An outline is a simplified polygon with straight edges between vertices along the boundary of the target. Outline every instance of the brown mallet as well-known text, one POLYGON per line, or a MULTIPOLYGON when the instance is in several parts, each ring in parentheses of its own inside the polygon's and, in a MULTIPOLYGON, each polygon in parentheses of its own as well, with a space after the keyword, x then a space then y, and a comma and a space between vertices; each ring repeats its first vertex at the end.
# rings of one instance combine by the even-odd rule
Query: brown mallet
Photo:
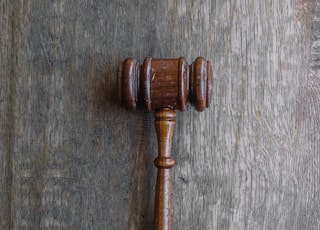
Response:
POLYGON ((155 127, 157 135, 158 145, 158 157, 153 162, 158 169, 156 187, 153 230, 171 230, 172 215, 171 192, 171 180, 170 169, 175 163, 171 156, 171 147, 175 121, 175 109, 183 111, 188 101, 195 107, 197 111, 202 111, 210 105, 212 92, 213 78, 212 68, 210 62, 201 57, 196 58, 192 64, 188 65, 184 57, 177 59, 161 59, 145 58, 143 65, 139 65, 135 59, 129 57, 119 64, 118 73, 118 91, 121 105, 131 110, 135 110, 137 105, 145 107, 149 111, 155 110, 155 127))

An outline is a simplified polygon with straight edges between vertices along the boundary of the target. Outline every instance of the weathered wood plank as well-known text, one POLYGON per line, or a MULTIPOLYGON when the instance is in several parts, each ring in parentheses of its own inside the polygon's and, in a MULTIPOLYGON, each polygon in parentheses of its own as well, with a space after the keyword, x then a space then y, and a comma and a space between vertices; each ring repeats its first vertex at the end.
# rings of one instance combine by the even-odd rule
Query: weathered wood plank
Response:
MULTIPOLYGON (((192 115, 201 118, 197 120, 185 118, 179 132, 180 140, 184 139, 178 150, 181 155, 182 162, 175 171, 177 174, 175 180, 179 185, 174 186, 177 190, 175 200, 179 215, 175 223, 182 228, 199 229, 300 229, 301 222, 309 222, 304 214, 307 210, 302 211, 301 203, 306 204, 308 199, 301 194, 304 174, 298 162, 304 159, 297 150, 297 138, 304 139, 297 125, 297 100, 299 100, 300 85, 308 73, 306 62, 309 56, 309 21, 302 21, 312 14, 310 7, 304 12, 299 12, 299 2, 291 1, 231 1, 221 5, 218 12, 211 21, 211 25, 217 22, 215 29, 216 33, 212 43, 214 59, 213 63, 216 73, 214 104, 210 114, 192 115), (207 127, 204 121, 213 123, 207 127)), ((307 225, 305 229, 319 227, 319 222, 315 226, 307 225)), ((303 163, 307 165, 311 163, 309 159, 303 163)), ((313 181, 309 189, 316 186, 313 181)), ((313 2, 303 2, 309 4, 313 2)))
POLYGON ((211 60, 215 74, 215 82, 212 108, 201 114, 188 107, 184 113, 178 113, 172 152, 176 162, 173 172, 173 229, 319 229, 319 151, 319 82, 318 65, 319 1, 306 0, 260 1, 128 1, 69 1, 64 0, 44 1, 4 1, 0 2, 2 37, 1 35, 0 123, 3 128, 0 132, 0 186, 0 229, 150 229, 152 225, 155 172, 153 161, 157 151, 151 115, 143 112, 130 113, 118 107, 116 93, 116 74, 118 62, 131 55, 142 61, 145 56, 166 57, 186 56, 190 62, 200 54, 211 60), (310 37, 313 41, 310 66, 310 37), (311 23, 314 18, 314 8, 317 16, 311 29, 311 23))
POLYGON ((69 1, 29 1, 14 3, 16 56, 17 60, 15 67, 15 91, 20 92, 15 95, 13 106, 15 127, 14 132, 14 148, 12 153, 13 171, 13 228, 50 229, 95 229, 108 228, 113 229, 140 228, 144 215, 149 216, 147 200, 152 198, 151 193, 146 193, 141 188, 142 184, 149 186, 148 172, 143 170, 152 167, 152 160, 148 155, 148 148, 142 147, 146 152, 137 158, 137 135, 135 126, 142 123, 140 115, 131 115, 117 105, 115 90, 117 62, 128 55, 143 56, 151 52, 153 40, 152 27, 145 25, 149 12, 145 10, 153 5, 126 2, 112 3, 80 1, 75 2, 69 1), (141 161, 145 160, 147 167, 142 168, 141 161), (135 166, 135 158, 140 159, 135 166), (144 198, 144 193, 151 197, 144 198), (136 16, 127 18, 128 14, 136 16), (129 196, 133 190, 135 195, 129 196))
POLYGON ((12 84, 13 78, 11 78, 12 74, 12 64, 13 60, 12 53, 12 41, 11 43, 12 33, 11 23, 12 17, 12 11, 10 1, 0 1, 0 26, 1 30, 0 43, 0 128, 1 126, 0 133, 0 229, 8 229, 11 224, 11 186, 12 182, 11 171, 11 159, 10 155, 12 151, 12 132, 13 128, 12 115, 10 104, 14 95, 12 91, 12 84))
POLYGON ((297 174, 298 190, 297 202, 299 209, 299 214, 296 221, 296 229, 319 229, 320 225, 319 217, 320 213, 320 205, 319 170, 320 160, 319 156, 320 148, 320 86, 319 60, 320 56, 319 50, 320 38, 320 2, 317 0, 315 7, 315 17, 312 24, 312 29, 311 33, 312 37, 312 44, 308 75, 301 77, 300 84, 301 86, 298 101, 298 107, 296 117, 296 125, 298 134, 295 145, 297 157, 294 165, 297 174))

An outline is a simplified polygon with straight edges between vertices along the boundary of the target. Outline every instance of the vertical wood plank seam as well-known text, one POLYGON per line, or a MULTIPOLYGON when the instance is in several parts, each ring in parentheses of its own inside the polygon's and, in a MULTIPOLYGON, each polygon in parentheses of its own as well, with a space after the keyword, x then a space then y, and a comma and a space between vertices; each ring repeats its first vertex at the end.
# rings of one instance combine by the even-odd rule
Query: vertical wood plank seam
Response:
POLYGON ((8 149, 6 158, 7 164, 6 172, 7 176, 7 185, 8 213, 9 213, 7 222, 8 224, 8 229, 13 229, 14 224, 13 221, 13 210, 12 206, 13 198, 13 167, 12 156, 14 147, 14 133, 15 127, 14 118, 15 98, 16 92, 15 88, 16 84, 15 79, 15 71, 16 49, 15 42, 16 20, 16 15, 15 11, 16 1, 10 1, 10 7, 9 5, 10 14, 9 12, 10 18, 11 31, 10 38, 11 39, 10 46, 10 55, 9 59, 10 67, 10 72, 9 89, 10 93, 9 100, 9 107, 7 112, 8 126, 8 136, 7 134, 8 140, 8 149))

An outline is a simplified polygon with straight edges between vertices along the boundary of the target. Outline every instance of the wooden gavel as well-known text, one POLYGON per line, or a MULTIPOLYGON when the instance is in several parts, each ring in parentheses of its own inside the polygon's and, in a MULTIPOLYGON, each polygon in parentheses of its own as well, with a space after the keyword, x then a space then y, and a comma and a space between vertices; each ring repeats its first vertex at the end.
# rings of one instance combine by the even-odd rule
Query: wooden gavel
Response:
POLYGON ((143 65, 139 65, 135 59, 129 57, 119 64, 118 73, 118 92, 121 105, 131 110, 135 110, 138 104, 144 107, 149 111, 155 110, 155 127, 157 135, 158 145, 158 156, 153 162, 158 169, 156 186, 154 216, 153 230, 171 230, 172 216, 171 191, 171 180, 170 169, 176 163, 171 157, 171 147, 175 121, 175 109, 183 111, 188 101, 195 107, 197 111, 202 111, 209 106, 211 100, 213 80, 213 76, 211 64, 202 57, 198 57, 191 65, 188 65, 184 57, 177 59, 154 59, 149 57, 145 59, 143 65))

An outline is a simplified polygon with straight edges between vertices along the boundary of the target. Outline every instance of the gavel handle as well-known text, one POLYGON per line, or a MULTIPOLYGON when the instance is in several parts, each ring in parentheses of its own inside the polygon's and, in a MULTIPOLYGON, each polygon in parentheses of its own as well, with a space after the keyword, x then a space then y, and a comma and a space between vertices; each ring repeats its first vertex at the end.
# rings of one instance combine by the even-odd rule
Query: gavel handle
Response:
POLYGON ((158 143, 158 156, 154 162, 155 166, 158 168, 157 177, 155 199, 154 219, 153 230, 171 230, 172 220, 172 214, 171 191, 171 179, 170 168, 174 166, 174 161, 171 157, 171 151, 172 139, 175 123, 175 111, 170 109, 165 108, 159 110, 155 112, 155 122, 154 122, 157 135, 158 143))

